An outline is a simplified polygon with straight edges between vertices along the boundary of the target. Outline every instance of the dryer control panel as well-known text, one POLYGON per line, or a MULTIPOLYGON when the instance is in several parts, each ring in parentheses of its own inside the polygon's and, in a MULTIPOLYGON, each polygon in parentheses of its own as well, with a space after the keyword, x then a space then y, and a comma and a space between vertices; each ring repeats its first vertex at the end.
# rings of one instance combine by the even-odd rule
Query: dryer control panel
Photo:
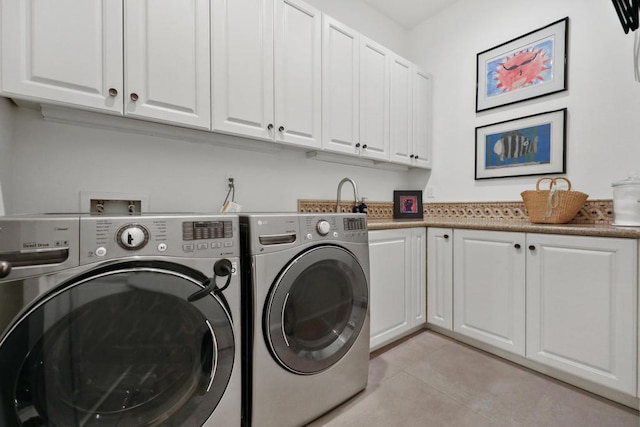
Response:
POLYGON ((329 214, 325 215, 309 214, 300 214, 300 227, 303 241, 314 241, 337 240, 347 242, 368 243, 368 232, 366 219, 366 215, 362 214, 329 214))
POLYGON ((238 219, 234 216, 222 215, 182 215, 109 216, 90 216, 82 217, 80 223, 80 263, 84 264, 103 260, 131 256, 162 256, 200 258, 239 257, 238 219))

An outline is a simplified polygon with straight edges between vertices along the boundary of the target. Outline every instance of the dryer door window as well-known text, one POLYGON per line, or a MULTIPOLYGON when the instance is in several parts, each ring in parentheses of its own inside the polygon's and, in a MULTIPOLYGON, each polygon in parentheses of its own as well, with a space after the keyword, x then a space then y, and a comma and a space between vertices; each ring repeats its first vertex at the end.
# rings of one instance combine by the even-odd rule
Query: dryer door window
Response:
POLYGON ((117 267, 90 275, 67 285, 34 308, 18 322, 0 346, 0 426, 120 426, 124 427, 202 425, 210 416, 223 394, 231 376, 235 347, 231 321, 223 301, 212 295, 190 304, 186 297, 201 288, 202 278, 195 271, 190 275, 184 274, 185 270, 152 267, 133 263, 125 268, 117 267))
POLYGON ((334 246, 321 246, 302 253, 292 260, 275 281, 270 294, 264 317, 267 343, 272 353, 282 366, 293 372, 301 374, 314 374, 329 368, 343 357, 355 342, 366 319, 368 303, 368 288, 365 273, 355 257, 347 250, 334 246))

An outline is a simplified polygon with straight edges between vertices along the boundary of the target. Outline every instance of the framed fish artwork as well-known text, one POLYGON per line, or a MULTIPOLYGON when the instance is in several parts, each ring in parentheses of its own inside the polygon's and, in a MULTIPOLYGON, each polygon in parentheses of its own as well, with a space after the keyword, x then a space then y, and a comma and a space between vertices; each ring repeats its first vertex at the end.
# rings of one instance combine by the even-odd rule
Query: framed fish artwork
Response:
POLYGON ((564 18, 512 40, 477 54, 476 108, 476 112, 487 110, 567 90, 567 67, 568 17, 564 18))
POLYGON ((483 179, 553 174, 562 174, 566 172, 565 145, 567 108, 487 125, 476 128, 475 165, 475 180, 483 179))

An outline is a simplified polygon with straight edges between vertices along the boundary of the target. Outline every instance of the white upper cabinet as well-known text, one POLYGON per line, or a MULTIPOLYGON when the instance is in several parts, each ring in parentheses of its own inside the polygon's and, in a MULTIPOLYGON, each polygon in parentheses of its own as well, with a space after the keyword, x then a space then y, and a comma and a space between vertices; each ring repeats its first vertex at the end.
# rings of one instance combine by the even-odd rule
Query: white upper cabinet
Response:
POLYGON ((412 152, 414 155, 412 164, 417 167, 424 168, 431 168, 432 164, 432 152, 431 129, 432 125, 431 106, 431 76, 419 68, 414 65, 413 72, 413 148, 412 152))
POLYGON ((389 95, 390 85, 390 76, 391 52, 387 49, 367 38, 362 35, 360 47, 360 142, 362 151, 367 157, 385 161, 389 160, 390 99, 389 95))
POLYGON ((122 114, 123 103, 122 2, 109 0, 3 0, 0 4, 2 36, 1 57, 2 67, 0 87, 3 95, 72 106, 81 106, 89 109, 122 114))
POLYGON ((352 154, 359 154, 360 101, 359 97, 360 83, 360 55, 360 34, 323 14, 323 42, 322 49, 323 85, 322 89, 323 97, 322 108, 323 118, 323 141, 322 148, 331 151, 352 154))
POLYGON ((209 0, 188 0, 184 1, 164 0, 125 0, 125 42, 124 46, 125 62, 125 115, 136 118, 152 119, 156 121, 181 124, 197 128, 210 129, 211 112, 210 87, 209 0))
POLYGON ((432 167, 431 150, 431 87, 430 76, 414 64, 395 55, 392 62, 390 99, 391 97, 390 161, 405 164, 413 167, 428 168, 432 167))
POLYGON ((275 32, 274 36, 276 141, 309 148, 321 148, 321 110, 322 106, 321 79, 321 13, 316 9, 298 0, 275 0, 275 32))
POLYGON ((391 103, 390 118, 390 136, 391 160, 401 163, 411 164, 415 153, 413 153, 413 84, 412 65, 409 61, 394 55, 391 62, 391 76, 390 99, 391 103))
POLYGON ((212 6, 213 130, 237 135, 276 141, 309 148, 321 148, 321 15, 319 11, 299 1, 288 0, 213 0, 212 6))
POLYGON ((212 7, 213 130, 267 140, 274 140, 274 74, 273 41, 273 0, 213 0, 212 7))
POLYGON ((10 0, 2 2, 2 91, 4 95, 116 113, 134 117, 210 130, 210 89, 209 0, 194 0, 177 2, 168 0, 61 0, 53 2, 41 0, 10 0))

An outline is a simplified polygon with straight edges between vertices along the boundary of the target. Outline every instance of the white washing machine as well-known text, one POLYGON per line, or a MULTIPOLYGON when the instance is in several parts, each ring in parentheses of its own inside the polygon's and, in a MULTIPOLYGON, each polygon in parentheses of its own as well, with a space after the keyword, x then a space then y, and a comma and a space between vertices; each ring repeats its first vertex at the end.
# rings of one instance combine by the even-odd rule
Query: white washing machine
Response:
POLYGON ((240 214, 245 314, 243 333, 246 340, 243 351, 245 379, 244 386, 243 423, 259 427, 279 427, 304 425, 342 403, 366 387, 369 362, 369 263, 366 215, 362 214, 240 214))
POLYGON ((238 269, 240 247, 237 215, 177 215, 111 216, 53 215, 0 218, 0 425, 4 427, 30 426, 99 427, 172 426, 176 427, 241 426, 240 283, 238 269))

